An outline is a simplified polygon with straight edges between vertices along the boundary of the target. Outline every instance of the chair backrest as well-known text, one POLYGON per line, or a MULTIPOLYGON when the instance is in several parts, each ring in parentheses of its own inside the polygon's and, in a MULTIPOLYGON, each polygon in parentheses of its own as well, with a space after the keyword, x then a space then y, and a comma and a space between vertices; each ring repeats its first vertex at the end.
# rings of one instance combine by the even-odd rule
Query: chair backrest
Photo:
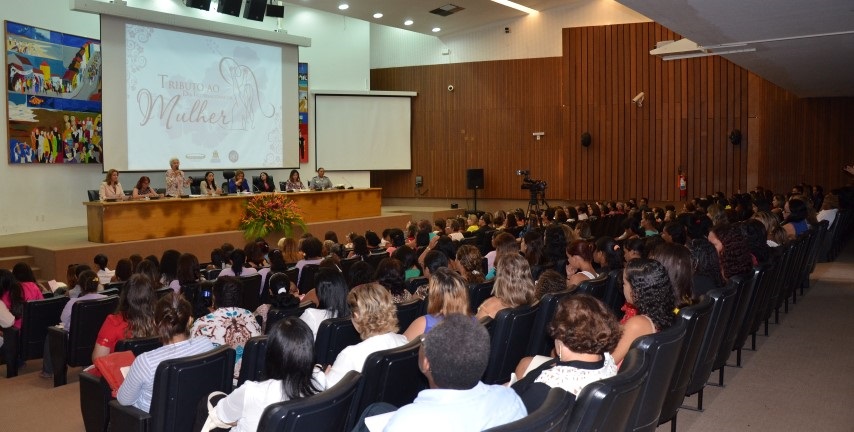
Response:
POLYGON ((231 170, 224 170, 222 174, 224 179, 227 181, 235 177, 235 171, 231 170))
POLYGON ((488 429, 484 432, 526 432, 530 431, 545 432, 562 432, 568 421, 572 411, 571 407, 575 399, 574 395, 558 387, 551 389, 540 407, 523 418, 507 424, 488 429))
POLYGON ((258 431, 294 432, 301 431, 338 431, 349 430, 346 426, 350 421, 349 415, 352 405, 355 401, 361 374, 350 370, 337 384, 323 392, 301 399, 275 403, 265 408, 258 426, 258 431))
POLYGON ((94 202, 99 201, 100 198, 98 190, 87 190, 87 194, 89 202, 94 202))
POLYGON ((98 332, 107 316, 115 311, 118 305, 119 298, 115 296, 110 296, 105 298, 77 301, 72 306, 67 356, 67 364, 71 366, 89 366, 92 362, 92 352, 94 348, 98 332))
POLYGON ((174 290, 170 287, 162 287, 164 288, 160 288, 155 291, 155 295, 158 300, 166 295, 174 292, 174 290))
POLYGON ((578 395, 567 425, 564 431, 572 432, 603 431, 624 431, 639 395, 643 382, 648 377, 649 365, 647 356, 637 350, 631 349, 627 354, 621 366, 619 373, 615 376, 591 383, 584 387, 578 395))
POLYGON ((22 325, 19 336, 20 342, 20 350, 21 356, 25 359, 41 358, 43 355, 43 349, 48 327, 58 324, 65 305, 70 299, 64 296, 59 296, 47 299, 27 301, 24 305, 22 325))
POLYGON ((389 252, 381 252, 379 253, 370 253, 364 260, 370 264, 371 264, 372 268, 376 269, 382 259, 389 258, 389 252))
POLYGON ((315 343, 316 362, 323 366, 329 365, 333 363, 340 352, 348 346, 361 342, 361 338, 349 318, 333 318, 322 321, 319 327, 315 343))
POLYGON ((421 276, 419 277, 412 278, 407 281, 407 288, 409 292, 414 294, 418 289, 420 287, 429 283, 429 279, 425 276, 421 276))
POLYGON ((128 351, 132 351, 136 357, 143 353, 153 350, 162 346, 162 342, 159 336, 152 336, 154 337, 124 339, 117 341, 115 348, 115 352, 128 351))
POLYGON ((190 184, 190 193, 196 195, 200 195, 201 193, 200 183, 205 179, 201 177, 195 177, 197 178, 193 178, 190 184))
POLYGON ((256 336, 249 339, 244 345, 240 371, 237 386, 241 386, 245 381, 255 381, 259 382, 265 380, 265 360, 267 345, 267 336, 256 336))
POLYGON ((709 324, 703 339, 692 374, 687 387, 685 395, 690 396, 703 389, 713 369, 714 362, 717 357, 717 352, 723 338, 727 323, 735 306, 736 298, 736 291, 731 285, 722 289, 713 289, 706 294, 713 302, 712 313, 709 320, 709 324))
POLYGON ((418 298, 413 299, 403 303, 396 304, 396 313, 398 321, 399 331, 401 334, 408 329, 409 325, 419 317, 423 315, 423 308, 425 300, 418 298))
POLYGON ((736 298, 736 304, 730 317, 727 323, 714 365, 712 370, 716 370, 724 366, 732 351, 738 332, 747 313, 748 307, 755 288, 753 273, 747 275, 738 275, 731 277, 728 284, 733 285, 737 291, 736 298))
POLYGON ((221 272, 223 270, 221 269, 214 268, 216 269, 211 269, 207 271, 206 279, 210 281, 212 281, 216 279, 221 272))
POLYGON ((524 305, 501 310, 495 315, 491 340, 489 363, 481 381, 488 384, 501 384, 509 381, 511 372, 513 372, 519 361, 525 356, 528 345, 528 338, 530 337, 539 307, 538 305, 524 305))
POLYGON ((205 353, 188 357, 166 360, 160 363, 155 374, 150 412, 151 418, 149 425, 149 431, 174 432, 193 430, 197 409, 200 401, 214 391, 230 392, 232 388, 233 373, 236 352, 228 346, 221 346, 205 353))
POLYGON ((339 266, 349 285, 350 282, 349 279, 349 271, 353 264, 362 260, 361 256, 355 256, 350 258, 344 258, 339 261, 339 266))
POLYGON ((767 263, 754 268, 753 287, 746 311, 741 322, 736 323, 738 326, 732 349, 741 349, 750 333, 757 315, 761 315, 769 296, 770 287, 767 280, 772 278, 770 272, 773 267, 771 263, 767 263))
POLYGON ((662 331, 636 339, 631 345, 648 356, 649 368, 648 376, 641 388, 626 430, 651 432, 656 430, 660 413, 671 382, 675 372, 675 367, 682 349, 686 328, 685 322, 677 318, 670 327, 662 331))
POLYGON ((380 402, 385 402, 400 407, 413 402, 419 392, 429 386, 426 377, 421 373, 418 363, 419 349, 421 345, 420 338, 416 339, 402 346, 373 353, 367 357, 362 370, 363 377, 351 418, 357 419, 369 404, 380 402))
POLYGON ((300 294, 304 294, 311 290, 311 289, 315 288, 315 276, 319 268, 319 264, 305 264, 302 268, 299 274, 298 279, 298 286, 300 294))
POLYGON ((477 310, 484 301, 492 295, 492 291, 494 284, 494 280, 476 284, 468 284, 468 290, 470 307, 470 311, 472 314, 476 314, 477 310))
POLYGON ((554 341, 548 334, 547 329, 549 324, 553 318, 559 303, 562 299, 574 293, 574 291, 565 290, 560 292, 546 294, 539 300, 539 308, 532 329, 527 351, 527 355, 531 356, 540 355, 548 356, 550 354, 554 341))
POLYGON ((659 424, 670 420, 675 416, 685 397, 685 392, 692 374, 709 322, 712 312, 713 300, 707 296, 703 296, 700 302, 694 305, 682 308, 677 319, 683 321, 685 325, 685 336, 680 353, 674 368, 675 372, 670 382, 669 388, 665 397, 659 417, 659 424))
POLYGON ((277 322, 286 317, 292 316, 293 317, 300 317, 305 310, 314 306, 314 304, 309 301, 301 302, 298 308, 282 309, 271 307, 268 311, 266 320, 264 323, 265 332, 269 332, 277 322))
POLYGON ((625 302, 625 298, 623 290, 623 269, 616 269, 608 272, 608 280, 605 289, 605 296, 603 301, 618 318, 622 318, 624 313, 621 309, 625 302))
POLYGON ((600 274, 595 278, 583 281, 577 285, 576 292, 579 294, 587 294, 604 301, 608 280, 608 274, 600 274))
POLYGON ((115 287, 111 288, 106 288, 98 293, 107 296, 119 296, 120 292, 119 288, 115 287))
POLYGON ((242 307, 250 311, 254 311, 261 303, 260 295, 262 282, 262 274, 254 274, 247 276, 241 276, 240 279, 243 285, 242 292, 242 307))

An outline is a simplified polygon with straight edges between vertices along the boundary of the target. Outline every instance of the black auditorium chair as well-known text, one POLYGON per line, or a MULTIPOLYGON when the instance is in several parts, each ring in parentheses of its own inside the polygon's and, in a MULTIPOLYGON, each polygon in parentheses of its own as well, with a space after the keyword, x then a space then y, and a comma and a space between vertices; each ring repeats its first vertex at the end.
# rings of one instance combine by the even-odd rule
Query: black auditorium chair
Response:
POLYGON ((503 425, 488 429, 484 432, 528 432, 532 431, 543 432, 562 432, 567 424, 572 411, 571 407, 575 399, 574 395, 558 387, 550 389, 543 403, 538 409, 519 420, 503 425))
POLYGON ((350 420, 349 415, 352 410, 361 376, 358 372, 350 371, 334 386, 320 393, 301 399, 275 403, 266 407, 261 417, 257 431, 295 432, 310 431, 342 431, 349 430, 346 426, 350 420))
POLYGON ((337 356, 342 350, 348 346, 357 344, 361 342, 361 338, 349 318, 334 318, 325 320, 319 326, 315 343, 316 362, 324 367, 333 364, 337 356))
POLYGON ((423 315, 423 308, 425 300, 420 298, 416 298, 402 303, 396 304, 396 313, 398 321, 399 331, 401 334, 408 329, 409 325, 419 317, 423 315))
POLYGON ((682 308, 677 318, 684 321, 686 329, 685 337, 679 357, 676 363, 674 375, 670 382, 669 388, 664 400, 658 422, 659 425, 671 421, 671 432, 676 432, 676 420, 679 408, 682 404, 705 334, 707 330, 712 312, 713 300, 707 296, 703 296, 700 302, 694 305, 682 308))
POLYGON ((604 302, 608 280, 608 274, 601 274, 595 278, 583 281, 579 284, 575 290, 577 294, 588 294, 604 302))
MULTIPOLYGON (((252 176, 252 188, 253 192, 258 192, 262 189, 258 186, 261 184, 260 178, 260 174, 259 176, 252 176)), ((268 181, 273 188, 273 191, 275 191, 275 182, 274 177, 268 174, 268 181)))
POLYGON ((243 287, 242 290, 242 307, 250 311, 256 310, 261 303, 261 299, 260 297, 262 281, 261 282, 262 274, 254 274, 247 276, 241 276, 240 279, 243 287))
POLYGON ((636 350, 629 350, 621 365, 619 373, 615 376, 591 383, 584 387, 577 396, 565 432, 609 431, 623 431, 627 429, 628 422, 639 395, 643 382, 648 377, 649 365, 646 355, 636 350))
MULTIPOLYGON (((420 276, 422 277, 417 277, 407 280, 407 288, 409 292, 414 294, 420 287, 428 284, 430 279, 425 276, 420 276)), ((343 267, 342 270, 343 272, 343 267)))
MULTIPOLYGON (((61 313, 70 298, 63 296, 35 300, 24 303, 23 319, 21 328, 11 340, 7 338, 5 344, 13 345, 17 352, 16 356, 24 360, 34 359, 43 357, 44 344, 47 337, 48 328, 60 322, 61 313), (17 343, 13 340, 16 335, 17 343)), ((18 375, 18 361, 7 363, 7 377, 13 377, 18 375)))
POLYGON ((626 431, 643 432, 654 432, 658 424, 659 416, 672 379, 675 373, 675 367, 682 349, 686 328, 685 322, 677 318, 670 327, 654 334, 644 336, 637 339, 632 343, 632 348, 642 352, 648 357, 649 368, 648 377, 644 382, 627 426, 626 431))
MULTIPOLYGON (((114 399, 107 381, 102 376, 97 376, 86 371, 82 371, 79 376, 80 406, 85 429, 88 432, 105 432, 109 424, 109 402, 114 399)), ((148 338, 139 338, 125 339, 118 341, 115 348, 115 352, 126 351, 131 351, 137 356, 144 352, 150 351, 163 345, 159 337, 150 337, 148 338)))
POLYGON ((492 295, 492 291, 494 284, 494 280, 485 282, 468 285, 468 290, 470 306, 470 310, 472 314, 476 314, 477 310, 484 301, 492 295))
POLYGON ((283 309, 272 307, 268 310, 265 327, 265 333, 268 333, 277 322, 286 317, 292 316, 295 317, 300 317, 305 310, 309 308, 313 308, 314 304, 310 301, 305 301, 299 304, 299 308, 283 309))
POLYGON ((482 381, 487 384, 502 384, 510 381, 510 375, 515 369, 518 363, 526 354, 528 343, 539 307, 538 305, 524 305, 513 308, 499 310, 491 324, 491 338, 489 360, 487 368, 484 373, 482 381))
POLYGON ((771 263, 766 263, 754 268, 753 285, 754 285, 743 320, 738 325, 736 336, 733 345, 733 350, 737 352, 736 357, 736 366, 741 368, 742 349, 753 328, 756 317, 764 311, 765 304, 770 294, 769 292, 771 288, 767 281, 772 279, 770 271, 773 267, 771 263))
POLYGON ((704 388, 711 374, 713 365, 729 319, 735 306, 736 298, 736 293, 732 286, 712 290, 706 295, 713 301, 712 312, 707 329, 699 352, 684 396, 688 397, 698 393, 697 407, 695 408, 683 405, 682 408, 698 411, 702 411, 703 393, 704 388))
POLYGON ((158 365, 154 380, 151 408, 149 414, 134 407, 121 405, 115 400, 110 402, 110 422, 109 431, 118 432, 182 432, 192 430, 200 401, 214 391, 231 392, 235 357, 235 351, 227 346, 221 346, 203 354, 175 359, 165 360, 158 365))
POLYGON ((17 366, 18 362, 19 342, 19 330, 13 326, 9 327, 0 329, 2 331, 4 342, 4 347, 0 349, 3 353, 3 359, 7 369, 6 378, 11 378, 18 375, 18 370, 17 366))
MULTIPOLYGON (((419 366, 419 349, 422 345, 419 337, 404 345, 393 349, 375 352, 368 356, 363 367, 361 381, 350 420, 358 419, 367 406, 373 403, 384 402, 399 407, 412 403, 420 391, 429 387, 426 377, 421 373, 419 366)), ((350 430, 355 425, 349 424, 346 430, 350 430)))
POLYGON ((615 315, 618 319, 622 319, 624 312, 622 311, 622 307, 625 303, 625 298, 623 290, 623 269, 615 269, 608 272, 608 281, 605 290, 605 297, 603 301, 615 315))
POLYGON ((201 193, 200 183, 205 179, 201 177, 194 177, 190 183, 190 194, 196 195, 200 195, 201 193))
POLYGON ((726 327, 712 371, 719 370, 719 375, 718 386, 724 386, 724 375, 725 367, 733 349, 738 332, 746 316, 750 300, 755 289, 754 279, 752 270, 750 274, 733 276, 727 281, 737 289, 735 306, 726 327))
POLYGON ((88 198, 90 202, 94 202, 99 201, 100 198, 98 190, 87 190, 87 192, 88 198))
POLYGON ((548 326, 551 322, 553 318, 559 303, 561 300, 573 294, 575 290, 566 290, 559 292, 546 294, 539 300, 539 309, 533 326, 527 351, 527 355, 532 356, 538 355, 549 356, 554 344, 554 340, 548 333, 548 326))
POLYGON ((249 339, 244 345, 240 371, 237 384, 237 388, 247 381, 264 381, 265 365, 265 360, 267 345, 267 336, 256 336, 249 339))
POLYGON ((356 256, 349 258, 344 258, 339 261, 339 267, 342 273, 349 284, 349 271, 353 264, 362 260, 361 256, 356 256))
POLYGON ((172 288, 167 286, 167 287, 160 288, 156 290, 155 291, 155 295, 158 300, 166 295, 175 292, 172 288))
POLYGON ((44 361, 51 361, 54 372, 54 387, 65 385, 67 381, 67 372, 68 366, 78 367, 92 365, 92 354, 98 333, 106 317, 115 311, 118 304, 119 298, 115 296, 111 296, 104 298, 78 301, 72 305, 71 320, 70 318, 71 331, 56 327, 50 327, 47 334, 50 347, 50 358, 44 361))
POLYGON ((388 252, 380 252, 378 253, 370 253, 364 260, 370 264, 371 264, 372 268, 376 269, 382 259, 388 258, 389 256, 388 252))
POLYGON ((305 264, 299 273, 298 279, 299 279, 297 284, 300 294, 304 294, 311 290, 311 289, 315 288, 315 276, 319 269, 320 268, 318 264, 305 264))

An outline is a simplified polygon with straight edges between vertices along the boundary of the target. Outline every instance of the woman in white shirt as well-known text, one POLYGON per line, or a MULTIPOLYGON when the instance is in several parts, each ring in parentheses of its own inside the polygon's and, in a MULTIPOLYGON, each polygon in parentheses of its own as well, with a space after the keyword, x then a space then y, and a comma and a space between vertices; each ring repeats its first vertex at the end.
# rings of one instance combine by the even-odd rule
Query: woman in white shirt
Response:
POLYGON ((316 286, 315 290, 319 301, 317 308, 307 308, 300 317, 311 329, 315 339, 317 335, 317 331, 321 322, 327 319, 336 318, 350 318, 350 309, 347 302, 347 298, 349 289, 346 281, 342 273, 333 268, 324 268, 319 269, 316 275, 316 286))
POLYGON ((214 173, 210 171, 207 171, 203 180, 199 185, 200 187, 200 194, 208 196, 215 195, 220 195, 222 192, 221 188, 216 184, 214 173))
POLYGON ((99 190, 99 199, 102 201, 109 199, 122 200, 126 199, 123 189, 118 180, 119 176, 118 170, 114 169, 110 169, 107 173, 104 182, 101 183, 99 190))
POLYGON ((248 381, 220 401, 215 408, 216 415, 222 421, 233 425, 232 432, 256 432, 262 413, 266 407, 276 402, 294 400, 313 395, 325 390, 326 382, 324 374, 314 363, 314 342, 310 330, 306 324, 294 317, 286 317, 275 324, 268 334, 265 362, 265 375, 268 379, 260 382, 248 381))

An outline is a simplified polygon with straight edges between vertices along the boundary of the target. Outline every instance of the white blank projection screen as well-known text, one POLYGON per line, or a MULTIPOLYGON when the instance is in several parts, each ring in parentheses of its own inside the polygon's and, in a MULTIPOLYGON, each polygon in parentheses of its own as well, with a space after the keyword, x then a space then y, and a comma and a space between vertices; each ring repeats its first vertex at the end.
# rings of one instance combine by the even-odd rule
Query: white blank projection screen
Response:
POLYGON ((297 86, 298 48, 294 46, 139 22, 103 15, 101 21, 104 67, 104 167, 130 171, 166 170, 172 157, 180 159, 182 169, 286 168, 299 166, 298 105, 297 86))
POLYGON ((317 166, 330 170, 411 170, 411 96, 388 96, 321 94, 314 94, 316 120, 315 125, 316 134, 315 141, 317 166))

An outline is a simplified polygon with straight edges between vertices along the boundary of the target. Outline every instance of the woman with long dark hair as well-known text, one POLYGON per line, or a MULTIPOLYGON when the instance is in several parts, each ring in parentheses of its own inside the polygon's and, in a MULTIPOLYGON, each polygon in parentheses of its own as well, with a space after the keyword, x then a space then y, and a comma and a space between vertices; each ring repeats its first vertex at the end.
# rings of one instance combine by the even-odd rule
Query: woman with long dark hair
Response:
POLYGON ((138 273, 130 277, 121 293, 119 303, 115 313, 107 316, 98 333, 92 355, 93 363, 96 358, 104 356, 114 351, 116 343, 122 339, 133 338, 152 337, 157 335, 154 319, 154 308, 155 298, 153 286, 149 278, 138 273))
POLYGON ((201 195, 220 195, 222 192, 221 188, 216 182, 214 173, 211 171, 206 172, 203 180, 200 184, 200 191, 201 195))
POLYGON ((231 266, 221 271, 218 277, 227 276, 237 276, 237 277, 253 275, 259 273, 254 267, 246 267, 247 255, 243 249, 235 249, 230 256, 231 266))
POLYGON ((43 298, 39 289, 24 288, 21 283, 17 280, 13 273, 4 269, 0 269, 0 299, 8 311, 10 311, 15 318, 14 323, 14 327, 20 329, 22 325, 24 304, 28 301, 43 298))
POLYGON ((350 311, 347 301, 347 297, 349 288, 343 274, 335 269, 323 267, 318 270, 315 277, 316 285, 315 292, 318 299, 317 308, 307 308, 299 318, 309 326, 315 338, 320 324, 324 320, 332 318, 346 318, 350 317, 350 311))

